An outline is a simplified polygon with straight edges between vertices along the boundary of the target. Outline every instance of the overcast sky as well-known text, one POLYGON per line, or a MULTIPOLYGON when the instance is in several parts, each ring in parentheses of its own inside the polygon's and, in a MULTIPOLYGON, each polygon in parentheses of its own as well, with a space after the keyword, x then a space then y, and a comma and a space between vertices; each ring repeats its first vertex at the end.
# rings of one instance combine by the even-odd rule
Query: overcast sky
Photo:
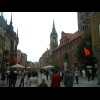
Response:
MULTIPOLYGON (((73 33, 77 31, 78 30, 77 19, 77 12, 12 12, 12 19, 15 33, 16 32, 18 27, 18 33, 19 39, 18 50, 19 48, 22 52, 27 54, 27 60, 30 61, 34 61, 32 62, 38 61, 41 56, 46 50, 50 48, 50 34, 52 30, 53 23, 53 19, 55 23, 55 27, 58 34, 58 44, 61 37, 61 32, 63 31, 67 33, 73 33)), ((11 17, 11 12, 4 12, 3 14, 5 19, 7 19, 7 22, 9 25, 11 17)))

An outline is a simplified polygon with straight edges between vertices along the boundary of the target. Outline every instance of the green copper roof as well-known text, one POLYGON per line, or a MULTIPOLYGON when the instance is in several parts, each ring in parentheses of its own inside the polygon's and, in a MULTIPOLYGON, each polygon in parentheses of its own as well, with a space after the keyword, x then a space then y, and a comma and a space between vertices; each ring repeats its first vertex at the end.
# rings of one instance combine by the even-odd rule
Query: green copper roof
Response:
POLYGON ((54 20, 53 21, 53 25, 51 35, 56 35, 57 37, 57 32, 56 32, 54 20))

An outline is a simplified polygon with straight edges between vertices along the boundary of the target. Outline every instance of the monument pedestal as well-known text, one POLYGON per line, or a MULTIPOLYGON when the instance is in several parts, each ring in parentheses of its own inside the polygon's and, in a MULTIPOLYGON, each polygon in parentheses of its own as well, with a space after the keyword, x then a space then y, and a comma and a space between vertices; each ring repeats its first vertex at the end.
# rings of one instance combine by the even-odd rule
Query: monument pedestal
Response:
POLYGON ((64 70, 67 70, 69 67, 69 61, 65 60, 67 61, 64 61, 64 70))

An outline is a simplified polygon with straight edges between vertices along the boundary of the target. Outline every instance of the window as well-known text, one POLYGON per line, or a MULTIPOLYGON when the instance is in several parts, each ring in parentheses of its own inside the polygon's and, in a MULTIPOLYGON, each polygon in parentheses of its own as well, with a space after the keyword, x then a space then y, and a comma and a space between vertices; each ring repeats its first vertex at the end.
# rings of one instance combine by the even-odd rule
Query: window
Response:
POLYGON ((63 45, 63 40, 62 43, 63 45))

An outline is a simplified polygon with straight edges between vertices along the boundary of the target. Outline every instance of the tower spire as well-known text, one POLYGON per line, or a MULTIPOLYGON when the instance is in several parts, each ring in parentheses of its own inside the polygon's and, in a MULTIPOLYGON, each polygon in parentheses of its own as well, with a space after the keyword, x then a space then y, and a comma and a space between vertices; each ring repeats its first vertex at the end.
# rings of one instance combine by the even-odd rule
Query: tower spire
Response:
POLYGON ((53 19, 53 25, 51 34, 52 33, 58 34, 57 33, 55 28, 55 24, 53 19))
POLYGON ((53 26, 52 30, 55 30, 55 24, 53 19, 53 26))
POLYGON ((11 14, 11 18, 10 25, 12 25, 12 12, 11 14))

